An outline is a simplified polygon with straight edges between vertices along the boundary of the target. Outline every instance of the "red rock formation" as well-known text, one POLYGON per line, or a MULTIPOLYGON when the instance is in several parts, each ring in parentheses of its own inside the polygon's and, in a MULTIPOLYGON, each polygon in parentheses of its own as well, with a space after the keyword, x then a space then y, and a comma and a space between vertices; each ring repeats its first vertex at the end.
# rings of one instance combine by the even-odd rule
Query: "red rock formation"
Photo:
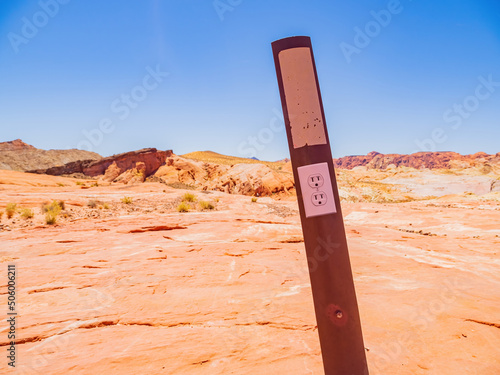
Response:
POLYGON ((119 177, 115 179, 115 182, 119 182, 127 184, 140 183, 144 182, 146 177, 147 165, 143 162, 137 162, 134 168, 128 169, 123 173, 119 175, 119 177))
POLYGON ((62 166, 54 167, 44 170, 29 171, 32 173, 55 175, 60 175, 81 174, 92 177, 105 176, 103 180, 112 181, 122 174, 129 170, 133 170, 138 168, 138 163, 143 163, 140 168, 145 177, 152 175, 165 163, 166 158, 172 155, 172 151, 159 151, 154 148, 148 148, 103 158, 99 160, 82 160, 66 164, 62 166), (113 180, 110 176, 114 176, 113 180))
POLYGON ((164 151, 159 151, 155 148, 146 148, 141 150, 124 153, 104 158, 83 168, 83 173, 88 176, 94 177, 104 175, 110 165, 114 164, 123 171, 135 168, 137 162, 143 162, 145 165, 145 173, 146 177, 156 172, 160 166, 164 164, 167 157, 172 156, 172 150, 164 151))
POLYGON ((20 139, 16 139, 16 140, 5 142, 1 142, 0 145, 0 151, 10 151, 29 150, 35 150, 37 149, 33 146, 25 143, 20 139))
POLYGON ((236 164, 230 168, 225 174, 212 180, 208 180, 203 187, 204 190, 216 190, 239 194, 265 196, 275 193, 286 192, 294 187, 293 176, 289 173, 279 173, 262 164, 236 164))
POLYGON ((418 169, 426 168, 431 169, 446 169, 459 167, 464 168, 471 167, 490 162, 495 163, 500 163, 500 153, 493 155, 489 155, 483 152, 479 152, 472 155, 462 155, 455 152, 420 152, 409 155, 391 154, 381 154, 374 151, 364 156, 348 156, 333 160, 336 168, 349 169, 359 166, 365 166, 370 169, 385 169, 390 165, 410 167, 418 169))
POLYGON ((204 190, 214 190, 223 191, 228 193, 250 195, 270 195, 274 193, 286 192, 294 186, 292 174, 275 171, 262 164, 236 164, 232 166, 191 160, 174 155, 168 158, 166 162, 154 175, 158 177, 165 183, 173 183, 180 182, 204 190))

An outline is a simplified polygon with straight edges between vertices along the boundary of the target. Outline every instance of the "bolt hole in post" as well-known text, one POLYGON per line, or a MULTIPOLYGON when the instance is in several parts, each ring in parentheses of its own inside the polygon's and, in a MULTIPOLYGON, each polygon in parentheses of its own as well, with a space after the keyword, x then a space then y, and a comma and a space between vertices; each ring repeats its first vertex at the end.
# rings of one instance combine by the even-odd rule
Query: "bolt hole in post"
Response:
POLYGON ((279 40, 272 43, 273 52, 294 177, 308 264, 324 369, 326 375, 367 375, 368 370, 359 314, 349 257, 335 173, 312 48, 310 37, 298 36, 279 40))

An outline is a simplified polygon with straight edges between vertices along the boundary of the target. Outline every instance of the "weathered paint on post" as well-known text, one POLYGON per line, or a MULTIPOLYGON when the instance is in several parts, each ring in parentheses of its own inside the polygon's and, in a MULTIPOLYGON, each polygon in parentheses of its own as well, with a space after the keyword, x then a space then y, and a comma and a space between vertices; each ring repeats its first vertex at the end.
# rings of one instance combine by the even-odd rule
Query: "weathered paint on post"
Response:
POLYGON ((367 375, 368 370, 360 320, 340 203, 332 156, 310 37, 298 36, 274 41, 272 45, 285 122, 306 250, 325 375, 367 375))

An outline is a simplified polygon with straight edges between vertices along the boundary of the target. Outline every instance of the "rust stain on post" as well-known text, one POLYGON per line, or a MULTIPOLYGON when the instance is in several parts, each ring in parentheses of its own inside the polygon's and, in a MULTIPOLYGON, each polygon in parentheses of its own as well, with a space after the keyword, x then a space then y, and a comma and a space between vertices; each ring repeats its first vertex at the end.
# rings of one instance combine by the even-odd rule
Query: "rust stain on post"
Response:
POLYGON ((310 48, 301 48, 287 49, 279 53, 279 60, 282 71, 284 91, 290 120, 291 133, 293 141, 294 148, 325 144, 327 143, 324 128, 319 101, 318 93, 315 82, 315 75, 310 48))

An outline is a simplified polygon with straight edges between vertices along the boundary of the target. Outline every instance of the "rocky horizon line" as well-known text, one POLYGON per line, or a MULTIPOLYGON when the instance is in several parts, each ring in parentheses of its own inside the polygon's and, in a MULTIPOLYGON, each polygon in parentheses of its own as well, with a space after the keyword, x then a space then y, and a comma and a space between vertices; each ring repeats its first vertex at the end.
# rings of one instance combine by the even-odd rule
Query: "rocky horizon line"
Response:
MULTIPOLYGON (((372 151, 365 154, 358 154, 346 155, 335 158, 332 158, 336 161, 346 158, 353 158, 368 157, 373 158, 379 155, 386 156, 409 156, 429 154, 433 155, 446 154, 454 154, 463 157, 467 157, 475 159, 493 156, 500 156, 500 151, 495 154, 490 154, 480 151, 470 154, 464 154, 454 151, 447 151, 443 150, 437 151, 429 151, 424 150, 406 154, 402 153, 383 153, 376 151, 372 151)), ((47 150, 38 148, 24 142, 20 138, 10 141, 0 142, 0 151, 38 150, 49 151, 64 151, 75 150, 92 153, 96 154, 103 158, 116 156, 131 152, 149 149, 158 149, 154 147, 146 147, 139 150, 131 150, 122 152, 115 154, 104 156, 94 151, 83 150, 75 148, 67 149, 51 149, 47 150)), ((290 158, 286 157, 273 161, 262 160, 255 157, 249 158, 241 156, 229 155, 219 153, 215 151, 207 150, 202 151, 194 151, 184 154, 185 155, 197 152, 208 152, 231 157, 251 160, 271 162, 288 162, 290 158)), ((173 152, 172 148, 163 150, 173 152)))

